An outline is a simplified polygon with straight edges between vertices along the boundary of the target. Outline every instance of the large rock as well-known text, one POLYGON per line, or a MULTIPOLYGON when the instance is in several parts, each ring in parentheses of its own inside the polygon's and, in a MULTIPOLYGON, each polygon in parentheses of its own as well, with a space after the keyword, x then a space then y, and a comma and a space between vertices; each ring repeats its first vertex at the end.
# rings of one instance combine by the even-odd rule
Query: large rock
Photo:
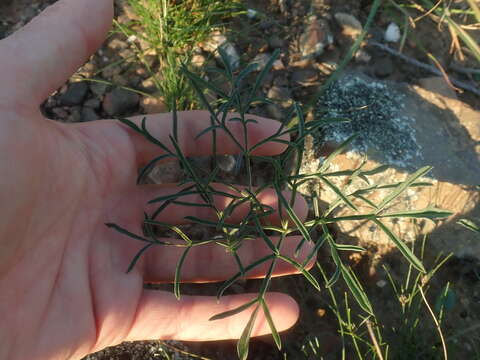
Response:
MULTIPOLYGON (((441 251, 445 254, 451 252, 458 256, 469 256, 480 257, 480 241, 477 235, 462 228, 457 222, 461 218, 480 219, 480 193, 474 186, 480 184, 480 113, 460 101, 417 87, 409 87, 373 80, 359 75, 349 74, 330 88, 318 106, 323 112, 321 116, 342 116, 352 119, 349 123, 330 125, 313 140, 311 148, 307 151, 302 171, 306 173, 316 173, 324 158, 315 155, 334 147, 354 133, 360 133, 358 137, 346 151, 335 158, 328 171, 335 171, 357 169, 366 158, 363 170, 370 170, 382 165, 390 165, 387 170, 368 177, 375 184, 382 185, 401 182, 416 170, 424 166, 433 166, 432 172, 417 181, 430 182, 431 186, 409 188, 386 211, 423 209, 431 206, 451 211, 455 214, 448 219, 434 222, 420 219, 391 218, 382 220, 403 240, 409 242, 427 235, 437 254, 441 251)), ((376 249, 381 254, 390 251, 394 246, 390 239, 373 223, 357 221, 338 222, 338 230, 364 246, 376 249)), ((369 186, 364 179, 357 177, 349 184, 346 176, 328 178, 336 185, 349 194, 369 186)), ((378 205, 392 189, 377 189, 364 197, 378 205)), ((321 184, 321 200, 329 204, 337 199, 337 194, 321 184)), ((360 213, 372 213, 372 208, 364 200, 352 198, 360 213)), ((354 213, 348 207, 342 206, 333 213, 337 216, 354 213)), ((315 184, 304 187, 303 191, 309 192, 315 184)))

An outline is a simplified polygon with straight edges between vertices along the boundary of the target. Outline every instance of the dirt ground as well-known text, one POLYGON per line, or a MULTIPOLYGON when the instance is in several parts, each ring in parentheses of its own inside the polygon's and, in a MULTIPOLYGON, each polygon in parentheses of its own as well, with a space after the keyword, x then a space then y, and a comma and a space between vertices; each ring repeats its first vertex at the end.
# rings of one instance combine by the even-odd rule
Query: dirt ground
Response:
MULTIPOLYGON (((288 95, 300 101, 314 94, 347 52, 353 40, 334 19, 337 13, 348 13, 365 24, 372 1, 366 0, 302 0, 296 1, 271 0, 262 2, 248 1, 248 5, 266 16, 251 20, 242 15, 230 25, 231 38, 241 55, 241 61, 247 63, 260 53, 270 52, 275 48, 280 50, 283 67, 275 70, 265 89, 266 93, 275 86, 287 89, 288 95), (308 25, 307 20, 312 13, 325 20, 323 53, 308 61, 302 59, 306 39, 302 35, 308 25)), ((294 328, 283 334, 284 349, 279 353, 269 337, 252 340, 250 359, 340 359, 342 346, 336 316, 331 308, 331 298, 325 288, 318 294, 301 276, 273 279, 272 290, 287 292, 299 302, 301 309, 300 320, 294 328), (317 356, 310 350, 302 350, 306 339, 319 339, 317 356)), ((418 359, 441 359, 440 344, 435 327, 424 307, 420 313, 423 329, 416 338, 402 338, 402 325, 405 321, 399 300, 390 286, 384 267, 389 269, 391 277, 398 282, 405 278, 407 269, 406 262, 398 251, 393 251, 381 259, 375 269, 371 267, 373 252, 344 258, 356 271, 370 297, 387 343, 391 344, 391 359, 404 359, 399 350, 407 344, 417 348, 418 359)), ((433 305, 448 282, 454 290, 455 302, 446 313, 443 322, 444 333, 450 345, 452 359, 480 359, 480 253, 478 258, 450 258, 430 282, 429 301, 433 305)), ((115 69, 104 66, 128 56, 128 45, 126 39, 116 35, 108 39, 100 50, 76 75, 95 78, 146 91, 147 77, 141 67, 127 62, 115 69)), ((451 76, 467 82, 475 80, 472 76, 452 70, 458 62, 457 56, 450 52, 452 38, 447 28, 438 29, 434 21, 426 18, 407 40, 402 54, 432 65, 427 54, 432 54, 451 76)), ((91 85, 79 99, 74 98, 69 105, 65 100, 70 84, 66 85, 44 103, 43 112, 48 116, 59 121, 69 122, 97 120, 112 115, 103 103, 112 86, 91 85)), ((366 57, 352 61, 348 69, 361 72, 373 77, 412 84, 433 74, 366 43, 362 49, 366 57)), ((0 4, 0 39, 19 28, 55 0, 8 0, 0 4)), ((138 344, 127 344, 90 356, 87 360, 133 360, 161 358, 160 344, 154 342, 138 344)), ((171 345, 209 359, 236 359, 235 342, 226 341, 211 343, 176 343, 171 345)), ((384 10, 377 14, 369 37, 380 41, 386 28, 391 21, 402 23, 404 18, 396 12, 384 10)), ((480 109, 480 97, 468 91, 457 92, 455 96, 476 109, 480 109)), ((131 99, 131 106, 121 110, 123 115, 146 113, 141 99, 131 99)), ((319 261, 329 273, 335 268, 327 252, 320 252, 319 261)), ((258 114, 271 117, 282 116, 281 111, 265 107, 256 110, 258 114)), ((247 281, 241 285, 240 291, 254 292, 259 286, 259 281, 247 281)), ((191 291, 214 294, 217 285, 209 285, 200 289, 192 286, 191 291)), ((341 301, 346 288, 339 282, 334 291, 341 301)), ((431 268, 437 254, 429 254, 425 260, 427 268, 431 268)), ((117 1, 117 16, 126 16, 122 5, 124 1, 117 1)), ((353 348, 348 346, 347 359, 354 358, 353 348)), ((463 63, 462 67, 475 67, 473 63, 463 63)), ((314 275, 320 279, 322 275, 317 271, 314 275)), ((185 359, 195 358, 183 354, 185 359)), ((357 310, 351 299, 352 309, 357 310)))

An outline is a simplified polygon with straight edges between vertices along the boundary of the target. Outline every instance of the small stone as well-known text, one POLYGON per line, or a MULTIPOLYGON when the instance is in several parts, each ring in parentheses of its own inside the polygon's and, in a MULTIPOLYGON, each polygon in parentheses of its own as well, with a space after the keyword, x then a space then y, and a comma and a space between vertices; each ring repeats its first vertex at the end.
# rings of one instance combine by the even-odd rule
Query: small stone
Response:
POLYGON ((89 85, 90 89, 94 95, 95 94, 97 97, 101 98, 105 94, 108 87, 108 85, 104 83, 98 82, 91 82, 89 85))
POLYGON ((191 61, 192 66, 196 67, 197 68, 201 68, 205 65, 206 61, 206 57, 200 54, 194 54, 191 61))
POLYGON ((86 107, 93 109, 99 109, 101 106, 101 102, 100 100, 96 98, 92 98, 84 102, 83 106, 86 107))
POLYGON ((229 63, 233 70, 237 70, 240 64, 240 57, 235 47, 232 43, 228 41, 226 37, 217 31, 212 34, 209 40, 201 44, 202 49, 206 51, 215 54, 216 61, 221 61, 221 57, 218 51, 220 47, 225 53, 228 59, 229 63))
POLYGON ((285 113, 279 105, 275 104, 268 104, 267 107, 267 111, 270 118, 282 121, 286 119, 286 115, 285 113))
POLYGON ((394 71, 394 66, 393 61, 389 58, 391 57, 382 57, 384 58, 380 58, 377 62, 375 62, 374 68, 374 72, 376 76, 382 79, 387 77, 391 75, 394 71))
POLYGON ((280 59, 276 59, 278 60, 275 60, 272 66, 273 69, 277 71, 284 70, 285 68, 285 66, 282 60, 280 59))
POLYGON ((305 58, 311 58, 322 54, 327 46, 333 43, 333 38, 330 31, 328 24, 325 20, 320 19, 316 16, 312 16, 309 18, 309 22, 304 31, 300 37, 299 44, 299 48, 301 55, 305 58))
POLYGON ((157 91, 158 90, 153 77, 151 77, 147 79, 142 81, 140 85, 140 90, 144 92, 151 93, 153 93, 157 91))
POLYGON ((157 96, 159 97, 143 97, 141 100, 140 104, 142 108, 146 114, 150 114, 163 113, 168 112, 168 108, 164 101, 163 97, 157 96))
POLYGON ((93 121, 101 119, 93 108, 84 106, 81 111, 81 121, 86 122, 93 121))
POLYGON ((70 114, 67 118, 66 121, 70 123, 76 123, 81 121, 82 117, 81 113, 82 111, 82 107, 80 106, 76 106, 70 109, 70 114))
POLYGON ((53 115, 56 120, 65 120, 68 118, 69 114, 64 108, 60 107, 54 107, 56 108, 52 108, 51 111, 53 115))
POLYGON ((382 280, 377 281, 376 283, 377 287, 382 288, 383 288, 387 285, 387 281, 382 279, 382 280))
POLYGON ((278 101, 283 107, 287 107, 291 105, 292 103, 292 97, 290 89, 289 89, 285 87, 274 86, 269 89, 267 96, 270 99, 278 101))
POLYGON ((123 115, 130 112, 134 111, 138 105, 139 101, 139 95, 131 91, 126 90, 121 88, 115 88, 114 90, 106 94, 102 104, 103 105, 103 109, 108 115, 113 116, 123 115))
POLYGON ((269 46, 273 49, 275 49, 284 47, 285 43, 285 41, 278 36, 277 35, 273 35, 269 40, 269 46))
POLYGON ((254 58, 251 63, 257 65, 256 69, 257 71, 261 71, 265 68, 271 57, 271 54, 265 53, 261 53, 257 55, 254 58))
POLYGON ((355 60, 358 62, 368 63, 370 62, 372 58, 370 54, 366 51, 363 49, 359 49, 355 55, 355 60))
POLYGON ((237 161, 234 155, 221 155, 221 156, 217 156, 217 164, 220 169, 225 172, 231 172, 235 169, 237 161))
POLYGON ((319 80, 318 74, 315 70, 311 69, 300 69, 295 71, 294 71, 292 75, 292 82, 299 84, 303 86, 312 86, 318 84, 318 80, 319 80))
POLYGON ((353 38, 357 38, 361 34, 363 30, 362 24, 360 22, 357 18, 350 14, 340 12, 333 15, 338 24, 341 26, 343 34, 353 38))
POLYGON ((253 19, 258 16, 258 11, 257 11, 254 9, 249 8, 248 10, 247 8, 247 14, 246 14, 249 19, 253 19))
POLYGON ((60 100, 61 104, 67 106, 71 106, 80 105, 83 101, 88 91, 88 85, 84 82, 76 82, 69 85, 65 93, 61 95, 60 100))
POLYGON ((399 41, 401 37, 400 29, 396 23, 392 22, 388 26, 385 32, 384 37, 385 41, 395 43, 399 41))

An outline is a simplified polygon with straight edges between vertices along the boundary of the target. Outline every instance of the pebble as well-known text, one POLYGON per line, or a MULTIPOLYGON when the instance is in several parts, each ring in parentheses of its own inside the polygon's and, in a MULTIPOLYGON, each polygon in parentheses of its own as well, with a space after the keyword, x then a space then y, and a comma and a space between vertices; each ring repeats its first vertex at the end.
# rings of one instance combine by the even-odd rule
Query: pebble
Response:
POLYGON ((268 42, 270 47, 273 49, 280 48, 284 47, 285 43, 286 42, 277 35, 273 35, 269 40, 268 42))
POLYGON ((257 64, 256 70, 258 71, 262 71, 265 68, 271 57, 271 54, 265 53, 261 53, 257 55, 254 58, 251 63, 253 64, 257 64))
POLYGON ((81 111, 81 121, 85 122, 99 120, 100 118, 99 116, 94 109, 90 107, 84 106, 81 111))
POLYGON ((305 58, 309 58, 320 55, 322 54, 327 46, 333 43, 333 38, 330 32, 328 24, 324 19, 320 19, 316 16, 312 16, 309 18, 309 22, 304 31, 300 37, 299 42, 299 48, 301 55, 305 58))
POLYGON ((96 98, 91 98, 93 99, 88 99, 88 100, 84 102, 83 106, 86 107, 93 109, 99 109, 101 106, 101 102, 100 100, 96 98))
POLYGON ((357 38, 363 31, 363 27, 359 20, 351 14, 339 12, 334 15, 334 17, 338 24, 341 26, 343 34, 353 38, 357 38))
POLYGON ((114 90, 106 94, 102 104, 104 110, 108 115, 113 116, 117 116, 126 114, 135 110, 139 102, 139 95, 131 91, 126 90, 121 88, 115 88, 114 90))
POLYGON ((389 42, 396 43, 400 40, 401 36, 400 30, 397 24, 393 22, 391 22, 388 26, 385 32, 384 37, 385 41, 389 42))
POLYGON ((88 85, 84 82, 76 82, 69 85, 65 93, 60 96, 60 100, 61 104, 67 106, 71 106, 80 105, 83 101, 88 91, 88 85))
POLYGON ((230 65, 234 71, 238 69, 240 64, 240 57, 235 47, 232 43, 228 41, 226 37, 217 31, 212 34, 209 40, 201 44, 201 46, 206 52, 214 53, 217 61, 221 61, 221 57, 218 51, 219 47, 225 52, 228 59, 230 65))
POLYGON ((97 82, 90 82, 89 87, 93 94, 100 98, 106 93, 108 85, 103 83, 97 82))
POLYGON ((376 61, 374 65, 374 75, 380 78, 385 78, 391 75, 394 71, 394 66, 393 61, 389 58, 391 57, 383 57, 376 61))
POLYGON ((279 102, 284 106, 290 106, 292 102, 292 95, 290 89, 286 87, 274 86, 272 86, 269 90, 266 96, 270 99, 275 100, 279 102))
POLYGON ((164 101, 163 97, 157 96, 159 97, 142 97, 140 104, 142 108, 146 114, 150 114, 163 113, 168 112, 168 108, 164 101))
POLYGON ((316 85, 318 82, 318 74, 315 70, 311 69, 301 69, 294 71, 292 75, 292 82, 306 87, 316 85))

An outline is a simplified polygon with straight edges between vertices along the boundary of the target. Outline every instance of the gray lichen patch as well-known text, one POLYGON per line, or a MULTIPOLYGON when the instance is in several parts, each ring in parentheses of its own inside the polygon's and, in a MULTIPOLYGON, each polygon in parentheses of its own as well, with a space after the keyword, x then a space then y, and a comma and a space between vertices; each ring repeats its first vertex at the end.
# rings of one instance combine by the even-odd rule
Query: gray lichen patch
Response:
POLYGON ((348 122, 335 123, 324 126, 320 142, 330 142, 341 143, 353 134, 359 135, 353 143, 351 150, 364 154, 370 155, 378 152, 391 165, 408 169, 410 160, 421 157, 420 145, 416 141, 414 125, 415 119, 407 115, 405 108, 405 95, 393 89, 384 82, 376 81, 360 75, 349 74, 332 84, 319 101, 317 108, 317 117, 324 119, 331 118, 348 118, 348 122))

